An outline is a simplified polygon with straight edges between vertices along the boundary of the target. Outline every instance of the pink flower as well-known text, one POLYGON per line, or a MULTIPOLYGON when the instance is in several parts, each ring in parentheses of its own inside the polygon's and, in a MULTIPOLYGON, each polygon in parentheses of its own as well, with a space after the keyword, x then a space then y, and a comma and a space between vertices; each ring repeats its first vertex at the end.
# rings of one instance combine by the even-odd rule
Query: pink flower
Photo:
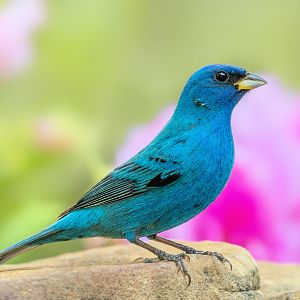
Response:
MULTIPOLYGON (((166 237, 187 240, 219 240, 241 245, 247 248, 256 258, 284 262, 300 262, 300 116, 300 96, 288 90, 275 78, 269 76, 268 80, 269 84, 250 93, 239 103, 233 114, 232 124, 235 143, 235 163, 231 177, 227 185, 221 194, 212 205, 196 217, 188 222, 163 234, 166 237)), ((117 154, 117 163, 121 163, 136 153, 148 143, 164 125, 171 115, 174 107, 170 107, 165 110, 151 123, 131 130, 126 142, 119 150, 117 154)))
POLYGON ((44 5, 44 1, 40 0, 11 0, 4 7, 0 13, 0 77, 7 76, 20 71, 30 63, 33 54, 32 43, 32 35, 45 19, 44 5))

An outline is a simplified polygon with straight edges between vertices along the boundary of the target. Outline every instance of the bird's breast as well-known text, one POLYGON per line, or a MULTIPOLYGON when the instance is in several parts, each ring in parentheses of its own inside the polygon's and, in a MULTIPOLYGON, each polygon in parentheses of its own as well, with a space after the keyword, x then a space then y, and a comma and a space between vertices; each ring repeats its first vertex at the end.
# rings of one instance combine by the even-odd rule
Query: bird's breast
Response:
POLYGON ((231 132, 226 134, 215 136, 207 136, 206 140, 203 140, 196 145, 194 145, 193 151, 190 151, 186 168, 186 188, 189 188, 193 192, 193 201, 201 201, 205 207, 213 201, 223 189, 230 175, 232 169, 234 158, 234 147, 231 132))

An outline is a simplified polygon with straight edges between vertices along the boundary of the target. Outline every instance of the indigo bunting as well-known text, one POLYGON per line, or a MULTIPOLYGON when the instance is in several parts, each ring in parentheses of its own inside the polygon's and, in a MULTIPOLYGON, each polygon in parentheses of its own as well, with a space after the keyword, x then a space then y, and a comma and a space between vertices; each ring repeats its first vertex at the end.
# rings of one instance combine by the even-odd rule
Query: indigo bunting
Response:
POLYGON ((247 91, 266 84, 264 79, 241 68, 229 65, 208 65, 195 72, 188 80, 181 94, 176 110, 168 123, 149 145, 125 163, 115 169, 95 185, 73 206, 61 214, 59 220, 40 232, 8 248, 0 253, 0 263, 25 250, 48 243, 90 237, 123 238, 136 245, 143 247, 156 255, 158 259, 145 259, 144 262, 153 262, 159 260, 173 261, 190 280, 188 268, 184 260, 187 254, 211 255, 223 262, 229 262, 220 253, 197 250, 158 236, 157 234, 186 222, 195 216, 212 203, 222 190, 230 175, 234 159, 234 148, 230 122, 233 109, 247 91), (180 249, 183 253, 174 255, 164 252, 141 240, 142 236, 180 249))

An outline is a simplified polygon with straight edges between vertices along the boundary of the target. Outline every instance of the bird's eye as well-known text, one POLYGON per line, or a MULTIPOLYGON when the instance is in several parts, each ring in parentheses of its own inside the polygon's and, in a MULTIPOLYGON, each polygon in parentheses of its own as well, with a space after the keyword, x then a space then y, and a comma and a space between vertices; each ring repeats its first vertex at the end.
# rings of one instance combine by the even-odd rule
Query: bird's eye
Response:
POLYGON ((228 79, 228 75, 227 73, 223 71, 220 71, 215 74, 215 78, 217 81, 224 82, 228 79))

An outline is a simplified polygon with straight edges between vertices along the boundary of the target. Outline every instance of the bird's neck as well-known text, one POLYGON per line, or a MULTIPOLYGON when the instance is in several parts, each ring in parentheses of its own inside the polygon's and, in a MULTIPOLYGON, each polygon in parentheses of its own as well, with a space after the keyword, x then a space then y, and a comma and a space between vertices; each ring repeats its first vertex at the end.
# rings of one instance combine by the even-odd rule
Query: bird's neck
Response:
POLYGON ((215 108, 206 105, 200 106, 196 106, 191 100, 187 102, 187 99, 180 99, 177 107, 172 117, 171 121, 177 128, 180 123, 182 127, 183 126, 203 126, 208 127, 213 130, 218 128, 231 127, 231 118, 233 107, 229 105, 227 106, 215 108))

